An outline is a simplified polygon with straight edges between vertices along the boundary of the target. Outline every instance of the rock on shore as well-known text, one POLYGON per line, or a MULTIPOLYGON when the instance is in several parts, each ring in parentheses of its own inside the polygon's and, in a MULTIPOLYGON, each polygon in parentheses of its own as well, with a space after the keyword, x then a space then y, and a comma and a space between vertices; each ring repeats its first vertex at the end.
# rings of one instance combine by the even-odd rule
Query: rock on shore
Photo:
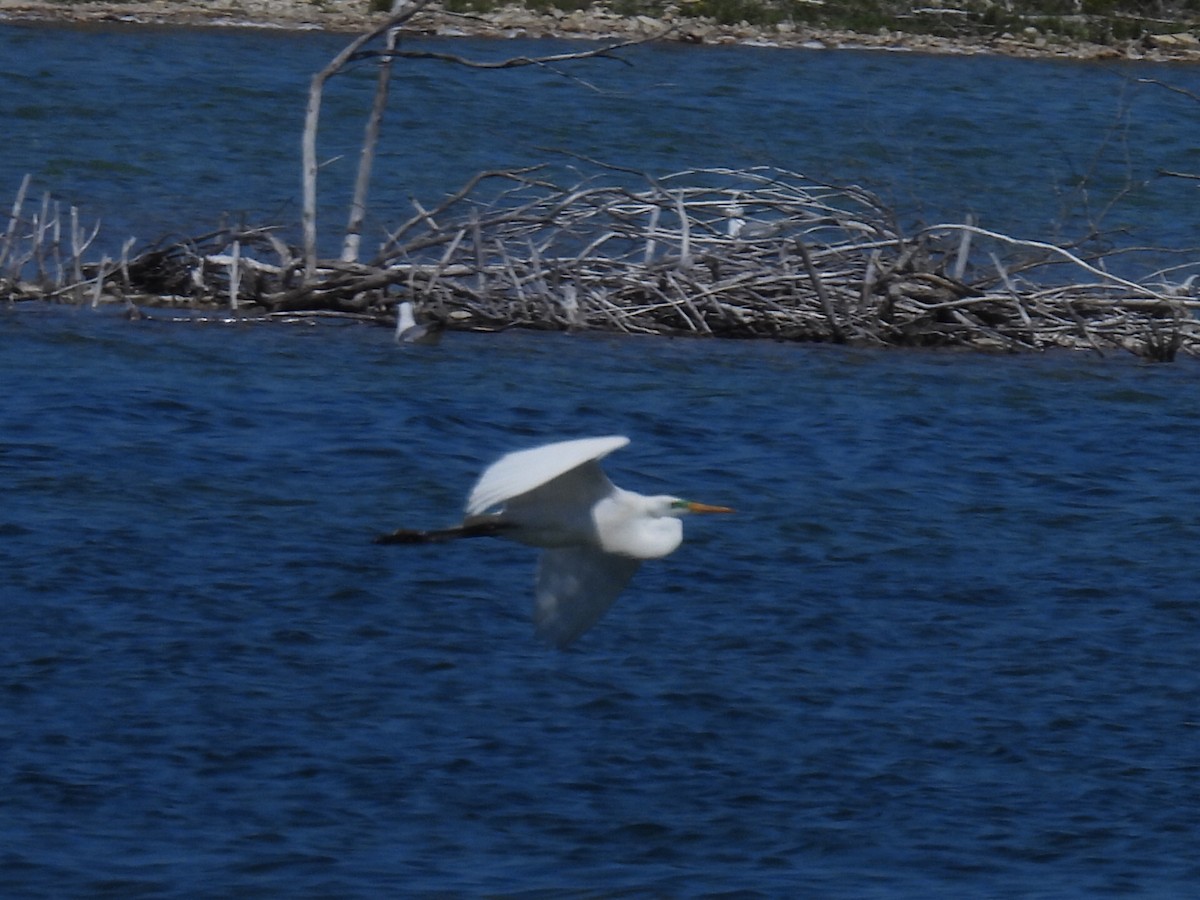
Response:
MULTIPOLYGON (((869 48, 943 54, 999 54, 1013 56, 1088 59, 1123 58, 1127 59, 1200 61, 1200 37, 1186 30, 1113 45, 1065 42, 1031 28, 990 38, 946 38, 884 30, 868 34, 822 29, 788 23, 770 26, 717 24, 714 20, 683 15, 677 7, 669 7, 661 17, 618 15, 600 7, 569 12, 553 9, 543 13, 513 5, 483 15, 457 15, 432 6, 410 22, 410 29, 423 33, 456 36, 604 39, 635 39, 663 35, 663 39, 699 44, 745 44, 810 49, 869 48)), ((168 0, 106 0, 72 3, 50 0, 0 0, 0 21, 46 21, 60 23, 108 22, 199 27, 268 27, 361 33, 381 21, 385 14, 371 11, 369 0, 196 0, 185 3, 168 0)))

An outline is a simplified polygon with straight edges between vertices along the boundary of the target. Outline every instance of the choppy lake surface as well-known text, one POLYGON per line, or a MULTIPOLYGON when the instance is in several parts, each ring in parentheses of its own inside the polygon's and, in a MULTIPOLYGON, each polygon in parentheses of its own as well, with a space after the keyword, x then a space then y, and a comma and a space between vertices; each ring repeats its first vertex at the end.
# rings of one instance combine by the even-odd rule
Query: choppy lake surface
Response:
POLYGON ((1186 895, 1199 883, 1200 750, 1197 569, 1200 419, 1194 362, 1165 366, 1079 356, 989 358, 685 340, 450 334, 440 348, 400 350, 383 329, 186 327, 29 306, 0 314, 0 368, 8 388, 0 413, 0 548, 5 626, 0 637, 0 876, 7 896, 377 896, 465 894, 844 897, 1186 895), (619 484, 736 505, 737 517, 689 521, 682 550, 643 569, 607 617, 565 654, 540 647, 529 624, 533 552, 496 541, 414 549, 372 546, 372 534, 400 525, 452 522, 477 471, 500 452, 557 437, 617 432, 635 439, 609 462, 619 484))

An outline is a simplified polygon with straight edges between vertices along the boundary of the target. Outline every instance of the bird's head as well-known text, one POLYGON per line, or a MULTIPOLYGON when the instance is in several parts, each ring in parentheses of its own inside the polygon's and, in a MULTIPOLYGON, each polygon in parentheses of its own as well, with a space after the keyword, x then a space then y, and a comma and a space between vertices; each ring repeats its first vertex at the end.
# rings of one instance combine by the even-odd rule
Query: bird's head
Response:
POLYGON ((660 498, 665 501, 665 510, 660 514, 678 517, 698 513, 734 513, 733 509, 727 507, 712 505, 690 501, 675 497, 660 498))

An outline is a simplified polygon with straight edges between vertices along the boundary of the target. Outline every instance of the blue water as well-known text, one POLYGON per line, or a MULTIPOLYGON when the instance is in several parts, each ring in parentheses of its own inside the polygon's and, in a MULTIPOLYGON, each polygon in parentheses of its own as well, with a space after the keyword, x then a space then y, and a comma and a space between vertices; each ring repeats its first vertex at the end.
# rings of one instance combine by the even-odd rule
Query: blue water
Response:
MULTIPOLYGON (((0 310, 0 597, 0 886, 5 897, 745 896, 842 898, 1188 896, 1200 891, 1200 644, 1197 362, 1152 367, 1122 355, 992 357, 733 342, 528 334, 448 335, 440 348, 397 348, 384 328, 133 324, 111 313, 25 304, 0 310), (475 475, 500 453, 552 439, 609 432, 634 438, 608 465, 618 484, 738 507, 737 516, 688 521, 681 550, 643 568, 609 614, 565 654, 541 647, 529 624, 534 553, 499 541, 404 549, 370 544, 385 529, 453 523, 475 475)), ((1196 243, 1190 187, 1152 178, 1155 167, 1196 171, 1196 110, 1177 95, 1128 80, 1139 72, 1197 89, 1198 70, 681 47, 637 51, 635 68, 588 63, 588 86, 541 70, 492 76, 437 68, 412 72, 396 95, 404 126, 382 153, 381 209, 450 191, 478 169, 537 161, 553 145, 659 173, 694 165, 781 164, 834 180, 867 180, 937 217, 973 210, 991 227, 1053 233, 1074 175, 1096 167, 1090 185, 1146 182, 1120 208, 1143 242, 1196 243)), ((294 216, 298 127, 306 76, 342 44, 328 36, 0 27, 0 108, 7 122, 0 185, 33 171, 41 187, 100 215, 120 235, 208 227, 216 210, 294 216)), ((371 76, 367 69, 343 81, 327 109, 329 157, 354 150, 371 76)), ((325 183, 345 183, 352 161, 329 163, 325 183)))
POLYGON ((183 327, 52 308, 0 313, 0 480, 4 626, 0 640, 0 878, 7 896, 631 896, 996 897, 1190 896, 1200 884, 1200 750, 1197 568, 1200 419, 1193 361, 1161 366, 1079 355, 1006 357, 874 352, 755 343, 516 334, 448 336, 440 348, 397 349, 384 328, 183 327), (618 484, 736 505, 736 517, 690 520, 682 549, 644 568, 607 616, 566 654, 543 648, 531 635, 532 550, 495 541, 411 548, 373 546, 371 536, 397 526, 452 523, 477 472, 501 452, 552 438, 618 432, 634 438, 608 465, 618 484))
MULTIPOLYGON (((960 221, 970 213, 984 226, 1035 239, 1074 240, 1095 226, 1115 245, 1198 247, 1195 184, 1157 174, 1200 171, 1200 125, 1194 100, 1140 78, 1200 94, 1200 68, 1176 65, 1090 64, 877 52, 810 52, 757 48, 666 45, 625 50, 627 65, 608 60, 491 72, 415 60, 399 63, 377 165, 366 246, 411 213, 411 196, 428 206, 481 170, 552 162, 556 179, 571 183, 575 153, 659 176, 690 167, 777 166, 836 183, 860 182, 882 193, 907 221, 960 221)), ((0 160, 0 197, 14 193, 22 175, 102 220, 111 247, 132 235, 149 242, 167 233, 207 232, 222 215, 255 223, 292 224, 298 221, 300 135, 309 77, 347 43, 347 36, 129 28, 58 29, 0 24, 0 112, 8 124, 0 160)), ((374 68, 365 63, 331 82, 323 111, 320 225, 332 247, 346 214, 364 119, 374 88, 374 68)), ((577 42, 425 40, 404 45, 485 58, 579 49, 577 42)))

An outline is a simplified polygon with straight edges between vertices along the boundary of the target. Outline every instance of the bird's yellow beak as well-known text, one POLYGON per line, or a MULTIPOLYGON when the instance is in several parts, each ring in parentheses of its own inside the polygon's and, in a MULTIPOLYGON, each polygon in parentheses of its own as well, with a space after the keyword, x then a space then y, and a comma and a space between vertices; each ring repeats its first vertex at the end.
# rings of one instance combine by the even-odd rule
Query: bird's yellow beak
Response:
POLYGON ((688 502, 686 505, 687 510, 692 513, 731 513, 736 512, 731 508, 720 506, 712 505, 695 502, 688 502))

